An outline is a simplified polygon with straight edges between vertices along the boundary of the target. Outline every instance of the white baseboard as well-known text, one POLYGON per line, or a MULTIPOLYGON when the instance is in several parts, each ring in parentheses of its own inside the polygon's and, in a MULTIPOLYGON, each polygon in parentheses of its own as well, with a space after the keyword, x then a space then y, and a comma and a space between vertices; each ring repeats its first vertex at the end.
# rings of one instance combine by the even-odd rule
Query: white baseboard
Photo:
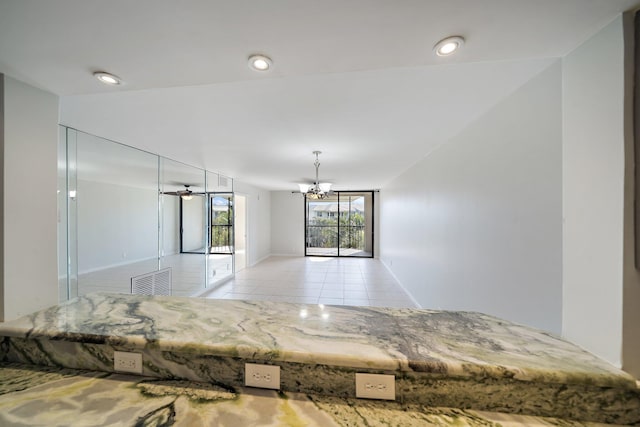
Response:
POLYGON ((137 263, 151 260, 158 259, 155 255, 154 257, 145 258, 133 260, 130 260, 118 263, 111 264, 94 268, 81 271, 78 271, 78 275, 101 271, 103 270, 137 263))
POLYGON ((380 261, 387 270, 393 277, 406 294, 416 306, 416 307, 421 309, 423 308, 422 306, 405 287, 401 281, 398 278, 387 264, 381 259, 380 260, 380 261))
POLYGON ((235 274, 232 274, 217 282, 215 282, 213 286, 204 288, 203 290, 199 291, 192 295, 190 296, 193 297, 201 297, 213 291, 223 285, 227 282, 235 278, 235 274))
POLYGON ((265 256, 250 264, 249 267, 252 267, 262 262, 272 256, 272 254, 269 254, 265 256))

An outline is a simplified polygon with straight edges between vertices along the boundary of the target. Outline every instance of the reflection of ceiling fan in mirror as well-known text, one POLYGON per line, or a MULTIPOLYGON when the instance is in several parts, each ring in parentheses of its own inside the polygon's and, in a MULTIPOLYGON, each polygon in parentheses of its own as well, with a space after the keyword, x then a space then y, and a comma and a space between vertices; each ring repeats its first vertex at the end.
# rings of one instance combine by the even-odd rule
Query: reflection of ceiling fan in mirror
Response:
POLYGON ((191 200, 193 197, 193 193, 189 188, 190 186, 185 184, 185 190, 181 190, 176 192, 183 200, 191 200))
POLYGON ((161 194, 168 195, 173 195, 181 197, 184 200, 191 200, 193 197, 194 192, 189 189, 191 185, 185 184, 184 185, 185 189, 172 192, 164 192, 161 194))

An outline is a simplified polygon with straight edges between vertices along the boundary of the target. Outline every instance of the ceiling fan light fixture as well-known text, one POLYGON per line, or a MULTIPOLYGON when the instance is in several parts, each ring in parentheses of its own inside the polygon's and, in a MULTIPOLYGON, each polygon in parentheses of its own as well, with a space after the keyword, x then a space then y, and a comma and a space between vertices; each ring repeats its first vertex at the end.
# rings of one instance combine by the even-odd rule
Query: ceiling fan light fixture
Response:
POLYGON ((446 38, 439 41, 434 47, 434 51, 437 56, 449 56, 453 54, 463 46, 465 41, 464 37, 458 36, 451 36, 446 38))
POLYGON ((122 84, 122 80, 118 77, 110 73, 99 71, 93 73, 94 77, 95 77, 101 82, 108 85, 115 86, 120 85, 122 84))
POLYGON ((320 182, 319 187, 323 192, 327 193, 331 191, 331 188, 332 184, 330 183, 321 183, 320 182))
POLYGON ((192 192, 189 187, 191 186, 189 185, 184 184, 185 190, 183 190, 176 192, 180 197, 183 200, 187 201, 192 200, 193 196, 192 192))
POLYGON ((254 54, 249 57, 248 62, 249 66, 252 70, 261 72, 265 72, 271 69, 272 65, 272 60, 268 57, 264 55, 258 54, 254 54))
POLYGON ((311 186, 312 185, 306 184, 298 184, 299 188, 301 193, 307 193, 311 186))

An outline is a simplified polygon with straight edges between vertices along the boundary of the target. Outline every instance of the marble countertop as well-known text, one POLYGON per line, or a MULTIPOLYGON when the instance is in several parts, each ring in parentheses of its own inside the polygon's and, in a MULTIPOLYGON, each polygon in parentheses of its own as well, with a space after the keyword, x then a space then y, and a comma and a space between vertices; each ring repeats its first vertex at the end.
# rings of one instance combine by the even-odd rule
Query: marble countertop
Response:
POLYGON ((320 427, 347 426, 477 426, 604 426, 608 424, 585 423, 553 418, 534 417, 446 408, 438 408, 397 403, 340 398, 245 388, 238 389, 224 388, 210 384, 185 381, 172 381, 117 374, 9 364, 0 367, 0 426, 152 426, 163 425, 186 426, 316 426, 320 427))
POLYGON ((87 295, 13 321, 0 324, 0 336, 34 338, 104 344, 276 361, 320 364, 346 367, 440 374, 455 377, 506 378, 527 381, 579 384, 636 389, 635 379, 571 343, 549 333, 479 313, 386 308, 311 305, 253 301, 224 300, 100 293, 87 295))

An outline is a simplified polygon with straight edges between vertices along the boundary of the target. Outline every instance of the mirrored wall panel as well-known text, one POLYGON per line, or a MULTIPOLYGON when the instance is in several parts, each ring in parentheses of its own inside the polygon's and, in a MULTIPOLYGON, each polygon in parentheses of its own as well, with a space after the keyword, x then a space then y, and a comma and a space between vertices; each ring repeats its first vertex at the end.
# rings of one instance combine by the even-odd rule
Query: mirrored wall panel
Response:
POLYGON ((77 255, 68 251, 77 249, 77 243, 73 245, 66 244, 71 238, 75 239, 75 234, 69 226, 70 223, 75 225, 75 209, 69 209, 76 199, 68 196, 75 194, 75 169, 75 147, 76 131, 61 126, 59 130, 58 149, 57 198, 58 206, 57 224, 58 244, 58 279, 59 301, 64 301, 77 294, 77 255))
POLYGON ((206 178, 205 171, 170 159, 160 158, 161 189, 160 194, 160 204, 162 216, 162 226, 160 256, 160 269, 171 268, 173 284, 172 295, 190 296, 202 291, 208 285, 212 284, 206 280, 206 257, 207 231, 205 182, 206 178))
POLYGON ((75 205, 77 222, 78 295, 92 292, 130 292, 132 278, 157 270, 158 264, 158 162, 157 156, 84 133, 78 132, 76 143, 76 176, 77 190, 72 200, 75 205))
POLYGON ((59 245, 59 284, 61 300, 93 292, 109 292, 188 296, 197 296, 233 275, 233 247, 228 244, 224 253, 218 253, 220 236, 212 237, 212 221, 223 221, 219 216, 212 215, 219 193, 225 193, 227 215, 232 214, 233 187, 232 180, 207 171, 69 128, 61 127, 58 159, 59 245))

